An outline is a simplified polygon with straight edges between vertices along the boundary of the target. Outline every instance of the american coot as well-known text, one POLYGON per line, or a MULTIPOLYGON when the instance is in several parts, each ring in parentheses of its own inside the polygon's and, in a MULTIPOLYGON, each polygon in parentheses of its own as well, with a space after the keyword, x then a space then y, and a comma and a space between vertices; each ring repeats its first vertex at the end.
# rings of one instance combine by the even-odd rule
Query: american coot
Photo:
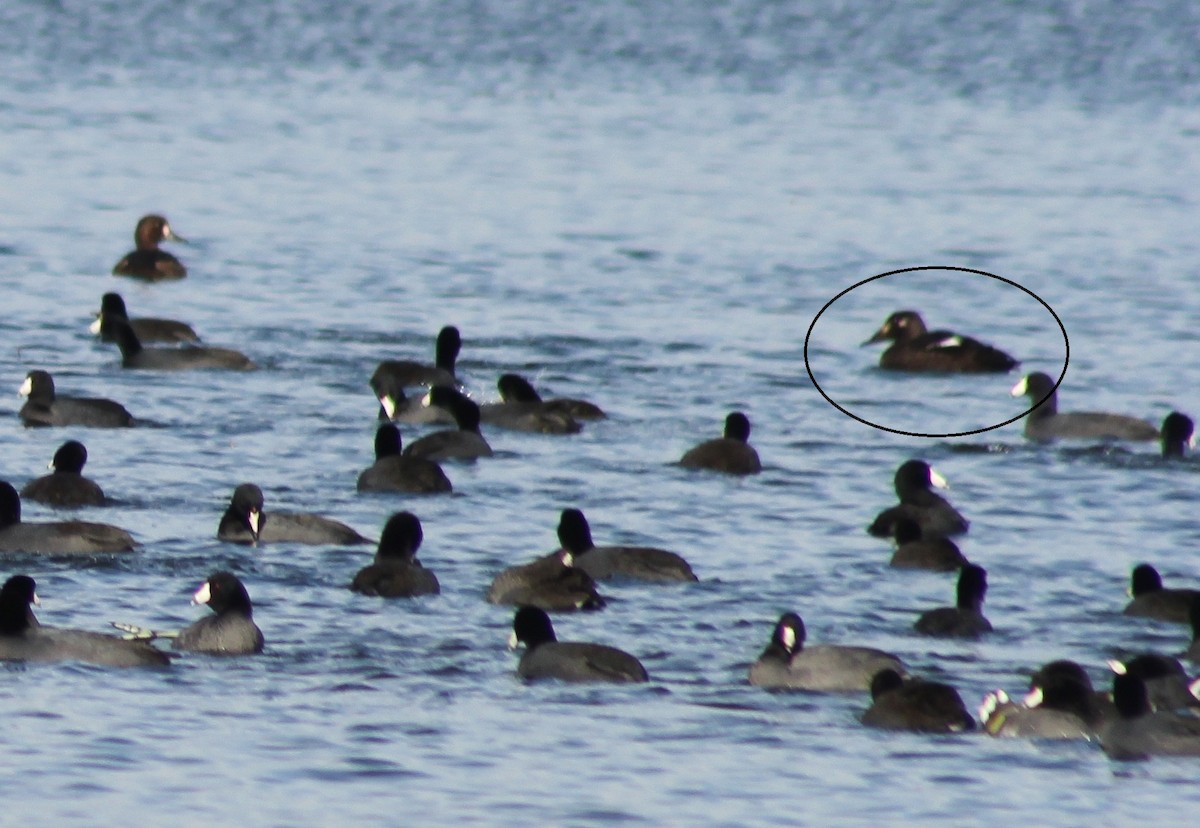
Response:
POLYGON ((1109 660, 1108 664, 1114 673, 1135 675, 1144 682, 1151 704, 1157 709, 1172 710, 1200 707, 1200 700, 1193 694, 1190 680, 1182 664, 1173 657, 1155 653, 1144 653, 1123 661, 1109 660))
POLYGON ((399 512, 390 517, 380 538, 374 562, 358 571, 349 587, 352 591, 366 595, 386 597, 410 597, 429 594, 437 594, 441 591, 438 579, 415 558, 423 539, 422 527, 418 517, 410 512, 399 512))
POLYGON ((1035 372, 1021 379, 1011 390, 1011 396, 1028 396, 1036 407, 1025 417, 1024 435, 1031 439, 1047 441, 1058 438, 1108 439, 1139 441, 1144 440, 1159 440, 1159 430, 1149 422, 1130 416, 1098 412, 1079 412, 1057 413, 1057 394, 1054 381, 1045 373, 1035 372))
POLYGON ((28 398, 18 414, 26 426, 130 427, 135 423, 132 415, 119 403, 103 398, 81 398, 57 395, 53 378, 48 372, 41 370, 30 371, 18 392, 28 398))
POLYGON ((1163 456, 1169 458, 1183 457, 1186 453, 1195 447, 1194 424, 1191 418, 1174 410, 1165 417, 1161 429, 1162 451, 1163 456))
POLYGON ((805 646, 806 632, 803 622, 798 613, 784 613, 775 626, 770 643, 749 669, 748 678, 750 684, 768 689, 795 689, 819 691, 861 691, 870 689, 872 678, 882 670, 891 669, 902 675, 906 674, 903 664, 896 656, 878 649, 856 646, 823 645, 805 646))
POLYGON ((100 309, 95 320, 88 329, 105 341, 116 341, 111 325, 111 319, 119 317, 128 321, 139 341, 144 342, 188 343, 195 344, 199 342, 199 338, 190 325, 177 320, 157 318, 140 318, 130 319, 123 299, 119 294, 110 292, 103 295, 100 309))
POLYGON ((401 452, 402 442, 399 430, 393 423, 385 423, 378 428, 375 440, 375 463, 361 473, 357 481, 357 491, 364 492, 448 493, 453 490, 450 481, 437 463, 424 457, 403 456, 401 452))
POLYGON ((503 374, 497 382, 502 401, 481 406, 481 417, 484 422, 506 429, 536 433, 557 434, 571 434, 581 432, 582 426, 565 407, 542 401, 528 381, 516 374, 503 374))
POLYGON ((233 655, 260 653, 264 646, 264 636, 254 621, 252 603, 244 584, 230 571, 218 571, 209 576, 193 596, 193 603, 200 605, 207 604, 214 614, 200 619, 179 632, 172 645, 178 650, 233 655))
POLYGON ((723 437, 705 441, 686 451, 678 463, 685 468, 705 469, 737 475, 757 474, 763 469, 758 454, 747 442, 750 434, 750 422, 744 413, 736 411, 726 417, 723 437))
POLYGON ((258 367, 248 356, 234 349, 202 346, 189 346, 178 348, 144 348, 127 320, 114 317, 110 320, 112 333, 122 353, 122 366, 128 369, 151 370, 193 370, 208 369, 253 370, 258 367))
POLYGON ((914 459, 905 462, 897 470, 894 477, 894 487, 900 503, 881 512, 867 529, 870 534, 877 537, 893 537, 895 532, 895 522, 902 518, 911 519, 919 525, 923 537, 927 539, 961 535, 968 530, 969 522, 941 496, 931 491, 931 487, 948 488, 946 481, 924 461, 914 459))
POLYGON ((970 337, 943 330, 928 331, 920 315, 911 309, 892 313, 879 329, 864 345, 890 340, 894 343, 880 356, 880 368, 911 372, 1006 373, 1020 363, 1004 352, 970 337))
POLYGON ((370 384, 380 405, 379 419, 417 424, 434 423, 454 423, 454 419, 450 411, 434 406, 425 406, 422 395, 413 397, 407 396, 403 386, 399 384, 396 375, 378 369, 370 380, 370 384))
POLYGON ((1092 739, 1105 720, 1107 708, 1112 707, 1102 695, 1095 692, 1089 676, 1078 663, 1063 660, 1049 663, 1038 670, 1031 679, 1030 690, 1023 703, 1012 701, 1003 690, 993 691, 985 697, 979 711, 984 730, 992 736, 1049 739, 1092 739))
POLYGON ((969 564, 961 568, 958 580, 956 606, 933 609, 922 614, 914 624, 914 628, 922 634, 941 637, 976 637, 992 630, 991 624, 983 615, 981 610, 987 589, 986 571, 980 566, 969 564))
POLYGON ((1100 729, 1100 742, 1106 753, 1112 758, 1120 760, 1139 760, 1155 755, 1184 756, 1200 756, 1200 717, 1167 711, 1154 712, 1146 686, 1142 679, 1132 674, 1115 674, 1113 681, 1113 699, 1118 715, 1100 729))
POLYGON ((177 280, 186 277, 187 271, 183 264, 173 255, 159 248, 159 244, 165 240, 187 243, 185 239, 175 234, 165 217, 153 214, 141 217, 134 230, 135 250, 125 255, 113 268, 113 274, 151 281, 177 280))
POLYGON ((626 652, 610 646, 592 643, 557 641, 551 621, 544 610, 531 606, 523 606, 516 611, 509 645, 513 650, 522 642, 526 648, 518 664, 517 674, 524 679, 555 679, 571 682, 647 682, 649 677, 646 670, 637 658, 626 652))
POLYGON ((955 543, 947 538, 923 538, 919 523, 909 517, 900 517, 893 522, 893 536, 897 544, 889 563, 893 568, 926 569, 936 571, 954 571, 969 563, 955 543))
POLYGON ((495 604, 536 606, 548 611, 594 610, 603 608, 606 602, 597 590, 595 581, 581 569, 575 566, 572 554, 567 550, 559 550, 527 564, 507 568, 495 576, 486 593, 487 601, 495 604))
POLYGON ((53 473, 32 480, 23 487, 20 493, 21 498, 57 507, 104 506, 107 501, 103 491, 99 485, 81 474, 88 457, 85 446, 77 441, 71 440, 62 444, 56 452, 51 463, 53 473))
POLYGON ((1200 594, 1200 590, 1187 588, 1164 588, 1161 576, 1154 566, 1147 563, 1141 563, 1132 570, 1130 592, 1132 599, 1123 610, 1123 615, 1151 618, 1174 623, 1189 623, 1192 603, 1200 594))
POLYGON ((239 485, 234 491, 229 506, 221 518, 218 529, 218 539, 225 541, 248 544, 265 543, 336 544, 340 545, 369 543, 369 540, 344 523, 310 513, 264 512, 264 494, 256 484, 247 483, 239 485))
POLYGON ((456 460, 473 460, 494 455, 491 447, 479 431, 480 417, 479 406, 456 389, 445 386, 436 386, 425 396, 425 405, 442 407, 451 413, 457 424, 458 428, 439 431, 426 435, 411 443, 403 451, 404 456, 423 457, 433 461, 456 460))
POLYGON ((498 382, 498 389, 504 403, 539 403, 544 410, 564 414, 576 420, 593 420, 604 419, 608 416, 600 407, 586 400, 571 398, 559 398, 543 399, 530 382, 522 376, 509 373, 501 376, 498 382))
POLYGON ((20 552, 36 554, 89 554, 131 552, 136 546, 132 536, 125 530, 108 524, 73 520, 57 522, 31 523, 21 521, 21 501, 14 487, 6 481, 0 481, 0 552, 20 552))
POLYGON ((35 581, 26 575, 16 575, 9 578, 0 589, 0 660, 48 662, 63 661, 79 661, 105 666, 117 667, 167 665, 170 661, 167 655, 147 643, 94 632, 40 625, 32 610, 32 605, 39 605, 35 581))
POLYGON ((588 521, 580 510, 571 508, 562 510, 557 532, 561 546, 572 553, 574 564, 597 581, 615 578, 626 578, 655 582, 698 581, 689 563, 676 553, 657 548, 617 546, 599 547, 594 546, 588 521))
POLYGON ((459 330, 453 326, 444 326, 438 334, 435 347, 435 364, 431 365, 409 360, 386 360, 378 364, 372 378, 372 386, 385 381, 399 388, 407 388, 417 386, 457 385, 456 371, 456 361, 460 352, 462 343, 459 330))
POLYGON ((872 703, 862 716, 862 724, 872 727, 932 733, 960 732, 973 730, 976 722, 966 708, 957 690, 948 684, 913 677, 903 678, 895 669, 885 668, 872 677, 870 688, 872 703))

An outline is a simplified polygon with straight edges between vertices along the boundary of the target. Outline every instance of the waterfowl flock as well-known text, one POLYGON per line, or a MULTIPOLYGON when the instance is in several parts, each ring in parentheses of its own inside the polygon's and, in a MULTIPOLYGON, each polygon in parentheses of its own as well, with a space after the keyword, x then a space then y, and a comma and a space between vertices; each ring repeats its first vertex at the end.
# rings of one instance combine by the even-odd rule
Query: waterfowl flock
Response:
MULTIPOLYGON (((740 680, 763 690, 862 694, 864 726, 929 733, 983 732, 992 736, 1094 740, 1113 758, 1200 754, 1197 687, 1176 658, 1148 652, 1111 665, 1111 688, 1094 689, 1087 669, 1072 661, 1051 662, 1035 673, 1021 701, 997 689, 973 713, 950 682, 915 675, 897 656, 857 642, 808 643, 802 615, 789 609, 775 623, 765 648, 740 680)), ((498 377, 499 402, 478 403, 455 370, 464 343, 459 328, 447 324, 437 335, 433 361, 386 359, 364 380, 379 404, 374 463, 358 476, 357 490, 382 496, 452 493, 451 478, 440 464, 487 462, 496 453, 483 431, 492 427, 542 435, 569 448, 570 437, 609 415, 593 401, 542 396, 528 379, 510 370, 498 377), (398 424, 440 427, 404 444, 398 424)), ((704 579, 702 558, 656 547, 595 544, 584 510, 571 505, 560 512, 557 550, 497 571, 489 584, 479 584, 480 600, 512 608, 512 647, 525 647, 513 670, 524 680, 637 683, 654 680, 637 656, 610 644, 559 640, 549 613, 561 613, 564 630, 578 611, 620 612, 619 604, 600 592, 633 580, 679 590, 704 579)), ((193 601, 212 613, 179 631, 159 632, 121 621, 113 634, 41 624, 35 581, 24 572, 9 572, 0 589, 0 661, 80 661, 108 667, 168 666, 179 654, 254 655, 271 646, 254 617, 249 588, 235 573, 220 569, 196 589, 193 601)), ((940 493, 947 481, 924 460, 912 457, 899 465, 892 480, 898 501, 864 524, 869 535, 895 541, 891 567, 957 574, 956 604, 925 611, 911 627, 930 637, 987 637, 994 625, 983 613, 988 572, 966 558, 952 539, 969 533, 971 522, 940 493)), ((0 551, 18 556, 94 556, 137 554, 137 541, 121 527, 89 521, 24 522, 21 497, 57 508, 99 507, 108 502, 100 486, 82 475, 88 452, 81 440, 67 440, 53 457, 53 473, 30 481, 20 490, 0 480, 0 551)), ((92 332, 119 347, 122 367, 147 371, 216 370, 251 371, 260 367, 238 349, 208 346, 184 321, 130 317, 119 293, 105 293, 92 332)), ((1139 418, 1101 412, 1058 413, 1055 380, 1035 371, 1022 378, 1010 392, 1032 402, 1023 428, 1030 440, 1161 441, 1165 458, 1183 457, 1192 445, 1193 423, 1186 415, 1173 411, 1159 428, 1139 418)), ((879 368, 913 375, 912 383, 931 373, 991 374, 1008 372, 1021 364, 1005 352, 963 334, 927 329, 919 312, 894 312, 866 344, 890 340, 879 368)), ((236 484, 214 530, 219 541, 241 545, 306 544, 361 548, 374 542, 347 524, 317 513, 273 510, 258 484, 236 484)), ((425 533, 415 512, 391 509, 371 560, 363 553, 362 566, 344 588, 368 599, 420 599, 441 593, 439 578, 417 558, 425 533)), ((140 424, 119 402, 60 394, 50 373, 35 368, 26 375, 19 418, 26 427, 129 428, 140 424)), ((727 412, 722 435, 703 440, 671 463, 700 473, 750 481, 765 468, 750 440, 751 425, 744 411, 727 412)), ((1187 660, 1200 658, 1200 589, 1165 587, 1155 567, 1142 563, 1131 573, 1132 598, 1123 614, 1193 625, 1187 660)), ((158 245, 180 240, 164 217, 150 214, 137 222, 136 248, 115 265, 113 274, 153 282, 187 278, 185 265, 158 245)), ((619 642, 636 653, 636 642, 619 642)))

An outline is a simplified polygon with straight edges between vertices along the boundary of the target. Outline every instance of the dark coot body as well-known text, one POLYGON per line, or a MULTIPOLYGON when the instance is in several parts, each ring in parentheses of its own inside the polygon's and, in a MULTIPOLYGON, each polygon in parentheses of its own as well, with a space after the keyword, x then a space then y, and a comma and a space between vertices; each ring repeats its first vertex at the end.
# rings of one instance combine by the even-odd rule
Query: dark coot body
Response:
POLYGON ((921 316, 916 311, 906 310, 893 313, 880 328, 864 345, 890 340, 894 343, 881 355, 879 367, 890 370, 913 372, 956 373, 1006 373, 1020 363, 1004 352, 970 337, 943 330, 928 331, 921 316))
POLYGON ((869 691, 873 677, 882 670, 891 669, 902 675, 907 673, 899 657, 877 649, 857 646, 822 645, 806 646, 806 630, 800 615, 786 612, 776 624, 769 644, 748 670, 749 684, 773 690, 850 691, 869 691))
POLYGON ((462 341, 458 328, 453 326, 444 326, 438 334, 435 345, 435 363, 431 365, 410 360, 385 360, 378 365, 372 379, 373 387, 377 383, 387 383, 394 387, 405 388, 420 386, 431 387, 441 385, 454 386, 458 384, 456 373, 456 362, 461 349, 462 341))
POLYGON ((518 664, 517 674, 526 680, 555 679, 570 682, 611 682, 615 683, 644 682, 649 680, 646 669, 635 656, 614 647, 593 643, 557 641, 551 621, 543 609, 524 605, 515 612, 510 646, 515 647, 522 642, 526 648, 518 664))
POLYGON ((429 405, 441 407, 451 413, 457 424, 458 428, 439 431, 426 435, 411 443, 403 451, 404 456, 421 457, 437 462, 449 460, 473 460, 494 455, 492 449, 480 432, 480 410, 477 404, 455 389, 445 386, 431 388, 426 400, 429 405))
POLYGON ((955 607, 943 607, 925 612, 916 621, 914 628, 922 634, 939 637, 973 638, 992 631, 992 626, 981 611, 987 588, 986 569, 969 563, 961 569, 957 585, 957 599, 955 607))
POLYGON ((83 476, 82 471, 88 457, 85 445, 71 439, 58 448, 51 463, 54 472, 32 480, 23 487, 20 493, 21 498, 60 508, 73 508, 85 506, 104 506, 107 500, 101 487, 93 481, 83 476))
POLYGON ((1161 439, 1159 430, 1149 422, 1130 416, 1101 412, 1077 412, 1059 413, 1057 409, 1057 392, 1054 381, 1045 373, 1035 372, 1023 378, 1011 390, 1012 396, 1028 396, 1035 407, 1025 418, 1024 435, 1031 439, 1045 441, 1061 438, 1140 441, 1161 439))
POLYGON ((410 597, 440 593, 440 585, 434 573, 422 565, 416 558, 416 554, 423 540, 422 526, 417 516, 409 512, 400 512, 391 516, 384 529, 379 542, 374 562, 357 572, 350 586, 352 591, 366 595, 385 597, 410 597))
POLYGON ((424 395, 408 397, 396 374, 380 369, 373 374, 369 384, 380 404, 379 419, 414 424, 443 423, 455 423, 451 413, 445 409, 435 406, 424 405, 424 395))
POLYGON ((131 535, 123 529, 108 524, 75 520, 52 522, 22 522, 20 497, 14 487, 6 481, 0 481, 0 552, 14 552, 55 555, 84 555, 132 552, 137 547, 131 535))
POLYGON ((1110 659, 1109 666, 1117 673, 1127 673, 1135 675, 1143 681, 1153 707, 1162 710, 1200 709, 1200 701, 1191 691, 1191 680, 1182 664, 1176 658, 1156 653, 1144 653, 1122 662, 1110 659))
POLYGON ((489 603, 524 606, 536 606, 548 611, 594 610, 603 608, 606 602, 598 592, 595 581, 581 569, 575 566, 572 554, 566 550, 559 550, 527 564, 509 567, 495 576, 486 593, 489 603))
POLYGON ((502 401, 481 406, 481 421, 506 429, 536 433, 557 434, 573 434, 582 430, 582 425, 570 412, 570 407, 563 401, 543 401, 529 382, 521 376, 514 374, 503 374, 497 384, 502 401))
POLYGON ((1144 681, 1134 674, 1116 674, 1113 680, 1113 700, 1118 714, 1100 729, 1100 742, 1106 753, 1112 758, 1120 760, 1138 760, 1157 755, 1172 756, 1200 756, 1200 717, 1167 711, 1154 712, 1144 681))
POLYGON ((75 426, 105 428, 130 427, 135 423, 132 416, 120 403, 104 398, 83 398, 58 395, 52 376, 47 371, 37 370, 29 372, 18 393, 28 398, 18 414, 26 426, 75 426))
POLYGON ((1089 676, 1078 663, 1063 660, 1049 663, 1035 672, 1030 683, 1030 691, 1023 703, 1011 701, 1003 691, 994 691, 985 698, 980 710, 980 717, 984 730, 992 736, 1060 740, 1093 739, 1109 714, 1116 714, 1105 695, 1094 690, 1089 676))
POLYGON ((1188 588, 1164 588, 1160 573, 1151 564, 1141 563, 1132 570, 1130 594, 1132 598, 1123 610, 1123 614, 1130 616, 1151 618, 1174 623, 1189 623, 1192 604, 1200 595, 1200 590, 1188 588))
POLYGON ((761 472, 762 466, 758 453, 748 443, 751 426, 746 414, 734 411, 727 416, 722 437, 705 441, 686 451, 678 463, 685 468, 704 469, 735 475, 749 475, 761 472))
POLYGON ((144 370, 196 370, 213 369, 246 371, 256 369, 257 365, 244 354, 233 349, 202 346, 189 346, 178 348, 144 348, 126 319, 112 318, 111 329, 122 355, 122 366, 127 369, 144 370))
POLYGON ((200 340, 193 328, 186 323, 177 320, 158 318, 130 318, 123 299, 119 294, 110 292, 103 295, 100 310, 90 328, 91 332, 100 336, 103 341, 115 342, 116 338, 110 321, 114 318, 124 318, 132 328, 139 341, 161 343, 182 343, 197 344, 200 340))
POLYGON ((530 382, 522 376, 515 374, 506 374, 501 376, 498 382, 498 389, 504 402, 509 403, 539 403, 548 411, 561 413, 578 420, 595 420, 604 419, 608 416, 600 407, 586 400, 571 398, 559 398, 543 399, 530 382))
POLYGON ((207 605, 215 613, 195 622, 181 631, 174 641, 174 647, 178 650, 227 655, 253 654, 263 652, 264 636, 254 621, 252 603, 244 584, 231 572, 219 571, 210 575, 193 596, 193 603, 207 605))
POLYGON ((558 536, 561 546, 572 553, 575 566, 583 570, 596 581, 621 578, 652 582, 688 582, 698 580, 688 562, 678 554, 658 548, 617 546, 598 547, 594 545, 589 525, 583 513, 577 509, 563 509, 558 527, 558 536))
POLYGON ((168 665, 171 661, 166 654, 147 643, 94 632, 40 625, 31 607, 39 604, 34 579, 24 575, 16 575, 9 578, 0 589, 0 660, 41 662, 78 661, 104 666, 119 667, 168 665))
POLYGON ((889 538, 895 535, 897 520, 906 519, 914 521, 919 525, 922 537, 928 539, 957 536, 966 533, 970 524, 946 499, 932 491, 930 487, 947 488, 947 482, 924 461, 914 459, 905 462, 897 470, 894 477, 894 487, 900 503, 881 512, 867 529, 872 536, 889 538))
POLYGON ((925 539, 922 535, 920 525, 910 518, 902 517, 893 522, 893 535, 897 544, 889 563, 891 567, 914 569, 924 569, 936 571, 956 571, 969 562, 955 543, 947 538, 939 538, 925 539))
POLYGON ((357 491, 364 492, 447 493, 452 491, 451 482, 437 463, 424 457, 403 456, 401 435, 398 428, 392 423, 385 423, 378 428, 375 440, 376 462, 361 473, 357 481, 357 491))
POLYGON ((948 684, 911 677, 905 678, 892 668, 885 668, 873 677, 870 687, 872 703, 862 717, 862 724, 878 728, 933 733, 945 733, 969 731, 975 728, 974 718, 967 710, 957 690, 948 684))
POLYGON ((311 513, 265 512, 263 493, 257 485, 248 483, 237 486, 233 494, 230 503, 219 524, 218 535, 219 540, 245 544, 264 543, 336 544, 341 545, 369 543, 369 540, 344 523, 311 513))
POLYGON ((164 216, 151 214, 141 217, 134 230, 135 249, 124 256, 113 268, 113 274, 152 282, 183 279, 187 274, 186 268, 174 255, 159 248, 161 241, 169 240, 187 243, 185 239, 175 234, 164 216))

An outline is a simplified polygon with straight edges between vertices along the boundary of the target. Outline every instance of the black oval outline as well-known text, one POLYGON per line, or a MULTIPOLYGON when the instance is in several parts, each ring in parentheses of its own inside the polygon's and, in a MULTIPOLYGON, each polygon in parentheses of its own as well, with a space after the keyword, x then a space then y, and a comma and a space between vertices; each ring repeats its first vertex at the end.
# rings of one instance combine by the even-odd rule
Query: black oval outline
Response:
POLYGON ((885 272, 860 281, 844 289, 827 302, 813 319, 806 333, 804 344, 804 358, 806 370, 814 386, 826 401, 843 414, 863 424, 882 431, 907 436, 933 438, 960 437, 983 433, 1003 427, 1025 417, 1055 394, 1065 377, 1069 364, 1070 348, 1068 335, 1062 321, 1049 304, 1028 288, 1010 279, 985 271, 964 267, 937 265, 923 265, 885 272), (990 426, 969 431, 942 433, 926 433, 906 431, 877 424, 855 414, 842 407, 827 394, 815 379, 809 360, 809 342, 816 323, 827 309, 844 295, 861 286, 873 281, 898 274, 936 270, 952 271, 986 276, 1005 283, 1020 290, 1033 298, 1046 309, 1058 325, 1063 335, 1066 352, 1062 371, 1050 392, 1041 400, 1019 415, 990 426))

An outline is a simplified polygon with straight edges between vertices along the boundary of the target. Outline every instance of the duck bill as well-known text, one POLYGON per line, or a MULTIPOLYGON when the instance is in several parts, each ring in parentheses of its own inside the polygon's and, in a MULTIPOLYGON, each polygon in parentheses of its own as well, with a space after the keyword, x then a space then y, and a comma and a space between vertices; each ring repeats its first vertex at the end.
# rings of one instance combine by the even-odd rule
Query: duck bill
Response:
POLYGON ((18 395, 22 397, 29 397, 32 391, 32 383, 31 379, 27 377, 19 388, 18 391, 18 395))
POLYGON ((860 347, 862 347, 884 341, 889 340, 889 332, 887 326, 885 325, 878 330, 872 337, 860 344, 860 347))
POLYGON ((253 510, 247 514, 247 521, 252 537, 255 542, 259 541, 261 522, 261 513, 257 510, 253 510))
POLYGON ((190 243, 187 239, 176 234, 169 224, 163 224, 163 239, 186 244, 190 243))
POLYGON ((94 335, 100 335, 102 328, 102 315, 97 314, 96 318, 88 327, 89 332, 94 335))
POLYGON ((507 646, 510 651, 515 651, 519 646, 519 641, 516 632, 514 631, 509 634, 507 641, 507 646))
POLYGON ((1028 385, 1027 378, 1024 377, 1016 383, 1010 391, 1010 396, 1015 397, 1024 396, 1028 390, 1028 385))

